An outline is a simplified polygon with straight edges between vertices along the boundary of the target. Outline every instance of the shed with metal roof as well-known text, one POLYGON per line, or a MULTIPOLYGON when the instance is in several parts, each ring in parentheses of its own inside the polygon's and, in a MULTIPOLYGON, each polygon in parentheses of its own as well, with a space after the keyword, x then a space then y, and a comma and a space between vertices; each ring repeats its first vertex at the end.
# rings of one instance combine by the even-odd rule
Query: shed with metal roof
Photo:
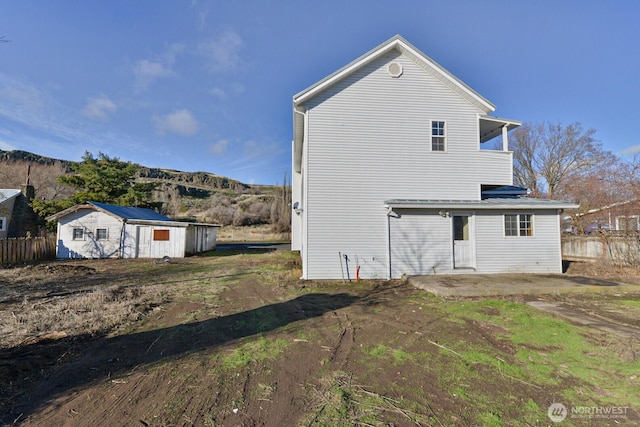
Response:
POLYGON ((121 206, 95 202, 88 202, 84 204, 79 204, 48 217, 48 221, 57 221, 57 258, 161 258, 166 257, 179 258, 215 249, 217 232, 219 225, 213 224, 175 221, 166 216, 146 208, 121 206))

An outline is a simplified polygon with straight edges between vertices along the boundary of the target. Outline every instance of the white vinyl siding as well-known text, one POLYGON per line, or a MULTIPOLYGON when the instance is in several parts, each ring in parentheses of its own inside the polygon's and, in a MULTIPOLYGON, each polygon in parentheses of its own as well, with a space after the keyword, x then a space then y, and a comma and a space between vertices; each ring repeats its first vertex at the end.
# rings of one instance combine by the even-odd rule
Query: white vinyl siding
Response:
POLYGON ((454 273, 452 258, 453 249, 452 244, 451 218, 442 217, 437 211, 421 210, 398 210, 398 216, 390 217, 391 269, 392 278, 398 278, 404 275, 434 274, 454 273))
POLYGON ((517 238, 505 236, 503 231, 504 221, 504 213, 499 211, 479 212, 476 216, 476 251, 478 272, 489 273, 523 272, 542 273, 562 273, 558 215, 556 210, 548 210, 546 211, 536 211, 531 215, 535 231, 532 236, 524 238, 517 238))
MULTIPOLYGON (((342 276, 339 254, 346 254, 355 261, 358 257, 362 278, 384 278, 388 274, 384 199, 404 199, 479 200, 480 183, 511 185, 511 153, 479 151, 478 116, 482 112, 447 86, 404 56, 395 53, 372 62, 315 98, 308 105, 308 136, 301 180, 306 187, 306 193, 301 246, 306 259, 304 277, 333 280, 342 276), (446 122, 446 157, 432 152, 426 141, 431 141, 431 121, 434 117, 446 122), (404 73, 398 78, 390 77, 385 66, 392 60, 401 63, 404 73)), ((450 257, 451 250, 443 255, 450 257)))
MULTIPOLYGON (((104 258, 117 257, 119 254, 119 246, 117 241, 101 240, 97 240, 97 229, 105 229, 120 230, 121 224, 118 220, 104 213, 88 209, 81 209, 60 219, 58 229, 59 237, 58 241, 57 254, 58 258, 104 258)), ((117 230, 114 234, 118 235, 117 230)))
MULTIPOLYGON (((475 211, 474 216, 474 226, 469 237, 473 240, 475 259, 474 272, 483 274, 532 272, 533 273, 562 273, 559 237, 558 218, 556 211, 535 211, 536 234, 523 240, 505 237, 503 233, 504 214, 499 211, 475 211)), ((456 270, 452 263, 452 241, 451 218, 439 216, 438 211, 416 210, 397 210, 398 216, 390 218, 391 262, 393 278, 409 275, 468 273, 468 270, 456 270)))

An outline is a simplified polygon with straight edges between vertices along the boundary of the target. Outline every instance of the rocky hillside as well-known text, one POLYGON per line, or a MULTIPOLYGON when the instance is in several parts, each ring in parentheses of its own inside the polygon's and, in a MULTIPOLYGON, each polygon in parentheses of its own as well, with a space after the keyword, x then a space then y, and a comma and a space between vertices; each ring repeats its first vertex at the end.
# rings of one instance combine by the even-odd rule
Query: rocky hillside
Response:
MULTIPOLYGON (((251 186, 230 178, 206 172, 188 172, 139 166, 137 177, 142 182, 153 182, 159 184, 153 198, 163 203, 163 213, 174 218, 239 225, 286 223, 286 221, 277 221, 275 216, 279 216, 274 205, 281 205, 288 190, 281 187, 259 185, 251 186)), ((28 170, 30 167, 29 180, 35 188, 36 198, 49 200, 68 197, 74 190, 59 183, 57 177, 63 174, 73 173, 72 162, 64 160, 50 158, 24 151, 0 151, 0 188, 17 188, 26 183, 28 170)))

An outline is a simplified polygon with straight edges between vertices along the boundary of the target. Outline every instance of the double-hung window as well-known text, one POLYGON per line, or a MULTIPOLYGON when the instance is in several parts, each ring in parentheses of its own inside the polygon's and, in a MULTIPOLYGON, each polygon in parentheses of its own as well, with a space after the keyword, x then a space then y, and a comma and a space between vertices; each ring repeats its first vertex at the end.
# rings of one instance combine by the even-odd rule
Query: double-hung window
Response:
POLYGON ((7 222, 6 217, 0 217, 0 231, 6 231, 6 226, 7 222))
POLYGON ((431 121, 431 150, 433 151, 442 152, 446 151, 446 127, 444 121, 431 121))
POLYGON ((107 240, 108 238, 108 236, 107 229, 103 228, 100 228, 96 229, 96 240, 107 240))
POLYGON ((84 238, 84 230, 85 229, 76 227, 77 228, 73 228, 73 240, 83 240, 84 238))
POLYGON ((511 236, 515 236, 528 237, 533 236, 533 214, 504 214, 504 233, 507 237, 511 236))

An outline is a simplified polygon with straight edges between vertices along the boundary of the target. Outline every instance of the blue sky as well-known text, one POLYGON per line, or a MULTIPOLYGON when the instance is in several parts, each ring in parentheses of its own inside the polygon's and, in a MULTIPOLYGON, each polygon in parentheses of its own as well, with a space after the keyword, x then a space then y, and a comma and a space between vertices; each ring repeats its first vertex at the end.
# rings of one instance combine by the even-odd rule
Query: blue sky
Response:
POLYGON ((317 1, 262 0, 208 1, 201 0, 19 1, 0 0, 0 35, 11 42, 0 43, 0 150, 18 149, 67 160, 79 160, 86 150, 153 167, 216 173, 251 184, 281 184, 284 172, 289 173, 292 132, 291 97, 398 33, 497 106, 496 115, 526 122, 581 122, 584 128, 593 128, 605 149, 627 156, 640 149, 640 1, 539 0, 523 1, 498 0, 396 1, 329 0, 317 1))

